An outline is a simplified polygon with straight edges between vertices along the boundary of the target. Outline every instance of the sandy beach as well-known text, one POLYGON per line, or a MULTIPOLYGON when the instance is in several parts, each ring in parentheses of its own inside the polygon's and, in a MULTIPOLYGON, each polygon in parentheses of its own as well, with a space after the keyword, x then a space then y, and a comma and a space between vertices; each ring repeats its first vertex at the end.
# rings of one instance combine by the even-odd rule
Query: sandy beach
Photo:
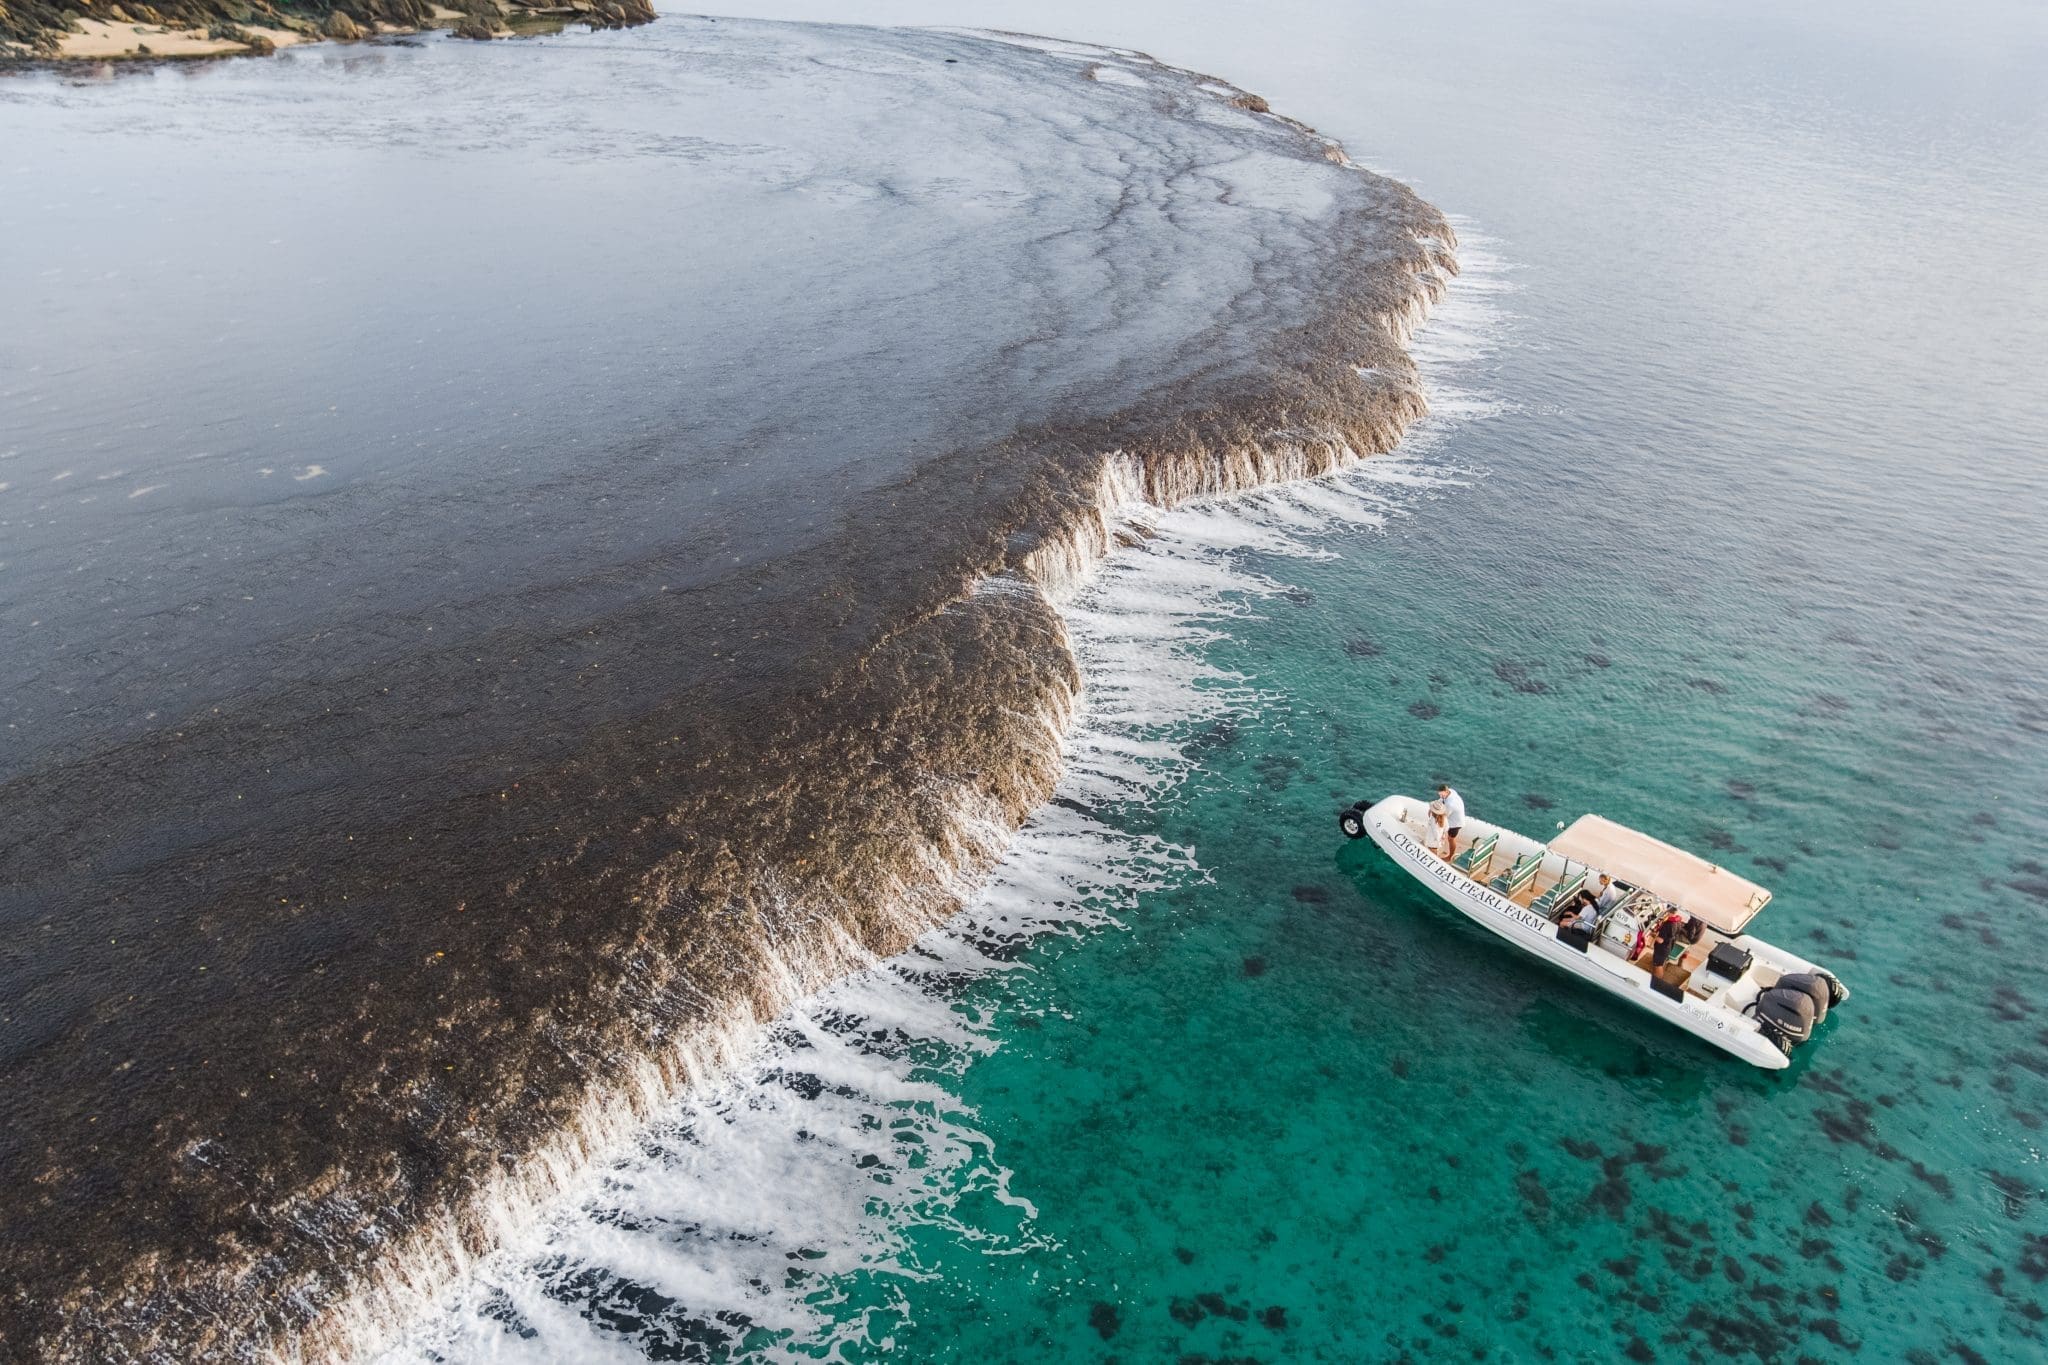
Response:
MULTIPOLYGON (((159 57, 190 58, 262 52, 260 45, 210 35, 206 29, 84 19, 77 22, 78 31, 60 40, 58 60, 100 60, 159 57)), ((241 31, 250 37, 269 41, 273 50, 317 40, 317 36, 285 28, 248 26, 241 31)))

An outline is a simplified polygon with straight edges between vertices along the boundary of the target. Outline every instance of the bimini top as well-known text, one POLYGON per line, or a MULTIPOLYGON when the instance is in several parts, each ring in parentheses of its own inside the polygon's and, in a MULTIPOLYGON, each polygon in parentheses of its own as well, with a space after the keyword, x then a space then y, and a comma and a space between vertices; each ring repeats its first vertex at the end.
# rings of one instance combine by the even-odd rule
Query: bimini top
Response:
POLYGON ((1726 934, 1737 934, 1770 901, 1771 893, 1752 882, 1681 849, 1591 813, 1583 816, 1549 843, 1549 852, 1650 891, 1726 934))

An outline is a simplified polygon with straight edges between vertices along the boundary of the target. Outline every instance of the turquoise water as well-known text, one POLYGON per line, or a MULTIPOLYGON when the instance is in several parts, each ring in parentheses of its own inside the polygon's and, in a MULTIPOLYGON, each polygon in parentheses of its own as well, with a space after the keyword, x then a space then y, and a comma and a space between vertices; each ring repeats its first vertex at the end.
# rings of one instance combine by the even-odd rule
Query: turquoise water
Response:
POLYGON ((1440 601, 1443 555, 1481 553, 1426 513, 1365 553, 1288 572, 1315 600, 1240 629, 1221 654, 1293 694, 1205 755, 1200 777, 1156 816, 1158 833, 1195 846, 1216 880, 1146 900, 1127 932, 1038 951, 1040 972, 1000 998, 1001 1049, 963 1074, 957 1090, 1038 1209, 1035 1254, 991 1258, 945 1234, 918 1241, 919 1262, 938 1277, 912 1294, 912 1358, 1175 1359, 1565 1358, 1842 1357, 1864 1342, 1874 1359, 1964 1342, 1993 1359, 2037 1355, 2043 1257, 2038 1132, 2047 1102, 2039 990, 2025 974, 2025 945, 2039 929, 2039 874, 2023 865, 2043 812, 2022 774, 1928 734, 1929 718, 1893 697, 1858 645, 1815 637, 1785 610, 1779 632, 1720 629, 1640 588, 1613 592, 1598 618, 1558 622, 1552 584, 1517 580, 1505 554, 1493 622, 1468 625, 1440 601), (1840 970, 1857 994, 1785 1076, 1757 1074, 1498 948, 1362 845, 1339 848, 1329 818, 1341 800, 1444 774, 1476 805, 1530 831, 1597 808, 1718 855, 1777 889, 1765 933, 1840 970), (1991 829, 1921 815, 1986 777, 2009 793, 1991 829))
POLYGON ((1431 369, 1463 395, 1412 456, 1425 476, 1366 519, 1304 515, 1291 554, 1251 546, 1190 562, 1273 579, 1195 648, 1213 704, 1160 709, 1190 763, 1177 784, 1072 792, 1026 840, 1006 903, 1076 897, 1056 933, 961 932, 1000 964, 937 943, 877 977, 918 976, 936 1019, 869 982, 799 1014, 750 1081, 683 1114, 579 1213, 494 1272, 479 1334, 443 1336, 454 1359, 528 1347, 550 1355, 1039 1361, 2048 1359, 2048 1000, 2033 959, 2048 921, 2048 736, 2042 385, 2048 206, 2038 18, 1994 7, 1950 27, 1903 13, 1488 8, 1339 17, 1282 5, 1268 34, 1231 53, 1222 18, 1183 32, 1136 14, 1068 30, 1221 70, 1406 176, 1473 225, 1504 292, 1477 323, 1488 341, 1431 369), (1339 806, 1443 777, 1482 815, 1536 834, 1593 809, 1709 854, 1775 890, 1760 933, 1839 972, 1855 995, 1783 1074, 1757 1072, 1510 953, 1334 827, 1339 806), (1104 822, 1099 848, 1188 850, 1195 865, 1037 889, 1027 873, 1084 817, 1104 822))
MULTIPOLYGON (((1264 707, 1196 740, 1199 769, 1169 800, 1119 818, 1195 851, 1212 878, 1142 898, 1121 931, 1034 947, 1033 972, 967 993, 1000 1045, 951 1084, 1037 1214, 994 1255, 945 1226, 911 1229, 909 1262, 931 1276, 902 1295, 895 1348, 929 1359, 1480 1359, 1899 1358, 1960 1345, 1989 1359, 2037 1358, 2048 1260, 2039 1139, 2048 1105, 2048 1035, 2028 950, 2043 924, 2041 735, 1997 688, 1913 677, 1939 650, 1898 605, 1767 580, 1707 550, 1654 559, 1623 524, 1609 545, 1533 548, 1504 527, 1572 523, 1571 493, 1506 464, 1547 423, 1526 409, 1461 427, 1431 458, 1490 471, 1375 531, 1324 536, 1341 560, 1254 561, 1294 586, 1208 653, 1268 690, 1264 707), (1759 1074, 1507 952, 1333 825, 1341 803, 1452 778, 1477 810, 1533 833, 1594 808, 1714 855, 1777 891, 1762 931, 1842 973, 1856 995, 1784 1075, 1759 1074)), ((1513 393, 1515 351, 1491 378, 1513 393)))

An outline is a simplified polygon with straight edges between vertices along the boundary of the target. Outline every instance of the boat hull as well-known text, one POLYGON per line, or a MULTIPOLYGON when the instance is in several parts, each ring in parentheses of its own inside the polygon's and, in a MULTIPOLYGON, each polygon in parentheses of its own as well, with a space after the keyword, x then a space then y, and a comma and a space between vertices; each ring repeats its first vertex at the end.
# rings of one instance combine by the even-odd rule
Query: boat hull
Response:
MULTIPOLYGON (((1699 1038, 1760 1068, 1775 1070, 1789 1066, 1789 1056, 1757 1027, 1753 1019, 1723 1005, 1687 997, 1675 1000, 1652 987, 1650 973, 1604 950, 1581 951, 1560 940, 1548 918, 1477 882, 1423 846, 1408 825, 1408 818, 1423 804, 1407 796, 1391 796, 1362 812, 1366 834, 1392 861, 1473 922, 1524 951, 1699 1038)), ((1494 832, 1494 828, 1475 821, 1467 826, 1467 838, 1494 832)), ((1790 966, 1800 964, 1773 948, 1771 955, 1790 966)), ((1732 941, 1747 945, 1745 936, 1732 941)))

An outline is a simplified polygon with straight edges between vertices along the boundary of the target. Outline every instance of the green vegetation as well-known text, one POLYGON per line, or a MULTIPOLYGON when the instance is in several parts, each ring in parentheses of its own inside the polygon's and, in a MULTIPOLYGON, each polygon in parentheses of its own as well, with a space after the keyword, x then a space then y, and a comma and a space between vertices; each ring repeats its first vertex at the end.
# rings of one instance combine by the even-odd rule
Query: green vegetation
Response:
MULTIPOLYGON (((58 56, 61 40, 82 20, 203 29, 212 37, 241 43, 254 53, 275 51, 272 41, 244 26, 290 29, 339 40, 368 36, 381 24, 407 30, 436 26, 435 6, 427 0, 120 0, 0 0, 0 59, 32 59, 58 56)), ((515 2, 509 9, 512 20, 547 17, 597 28, 616 28, 652 21, 655 12, 649 0, 539 0, 523 5, 515 2)), ((485 37, 504 28, 508 12, 491 0, 456 5, 465 12, 457 32, 485 37)))

